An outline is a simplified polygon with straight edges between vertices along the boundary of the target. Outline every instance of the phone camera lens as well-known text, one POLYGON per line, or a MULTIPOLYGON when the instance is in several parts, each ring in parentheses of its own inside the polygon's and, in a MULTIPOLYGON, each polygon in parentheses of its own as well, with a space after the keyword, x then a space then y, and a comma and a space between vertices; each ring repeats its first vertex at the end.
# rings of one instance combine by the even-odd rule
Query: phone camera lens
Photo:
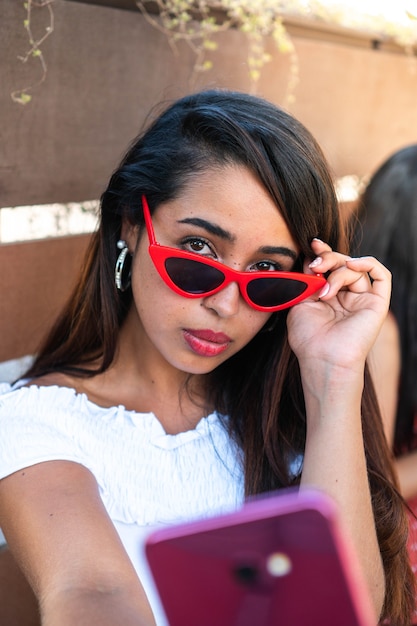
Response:
POLYGON ((240 583, 248 585, 252 584, 256 581, 258 576, 258 572, 257 568, 251 565, 244 564, 246 565, 240 565, 235 567, 234 572, 235 577, 240 583))

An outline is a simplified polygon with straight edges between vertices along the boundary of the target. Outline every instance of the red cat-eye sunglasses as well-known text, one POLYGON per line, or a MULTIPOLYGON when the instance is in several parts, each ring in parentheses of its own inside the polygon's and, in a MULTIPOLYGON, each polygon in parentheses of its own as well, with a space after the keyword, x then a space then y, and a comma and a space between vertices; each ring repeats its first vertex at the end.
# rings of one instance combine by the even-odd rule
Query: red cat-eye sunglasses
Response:
POLYGON ((265 312, 275 312, 295 305, 318 291, 325 285, 326 281, 322 275, 311 275, 302 273, 282 271, 237 271, 220 262, 183 250, 161 245, 156 240, 146 196, 142 196, 143 211, 149 242, 149 254, 159 274, 166 284, 175 292, 185 297, 192 298, 199 298, 212 295, 219 291, 232 282, 236 282, 245 301, 254 309, 265 312))

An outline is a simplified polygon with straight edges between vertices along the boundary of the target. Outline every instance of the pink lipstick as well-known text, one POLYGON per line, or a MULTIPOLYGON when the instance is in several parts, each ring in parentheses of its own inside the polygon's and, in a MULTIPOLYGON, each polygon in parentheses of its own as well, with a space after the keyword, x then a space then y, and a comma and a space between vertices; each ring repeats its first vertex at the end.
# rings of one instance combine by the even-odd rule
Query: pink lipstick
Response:
POLYGON ((186 342, 192 350, 192 351, 201 356, 209 356, 207 357, 217 356, 227 349, 231 342, 231 339, 226 334, 215 332, 209 329, 198 330, 190 329, 184 329, 183 332, 184 338, 186 342))

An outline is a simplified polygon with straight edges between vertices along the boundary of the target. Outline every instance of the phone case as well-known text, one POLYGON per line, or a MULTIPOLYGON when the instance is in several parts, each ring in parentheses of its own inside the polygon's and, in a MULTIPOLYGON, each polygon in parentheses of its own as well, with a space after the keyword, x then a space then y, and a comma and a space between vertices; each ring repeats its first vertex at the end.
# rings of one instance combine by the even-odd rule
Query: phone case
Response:
POLYGON ((365 586, 356 556, 341 529, 335 506, 329 498, 317 491, 284 492, 251 500, 236 512, 154 531, 148 538, 145 548, 148 561, 170 626, 375 626, 376 620, 365 586))

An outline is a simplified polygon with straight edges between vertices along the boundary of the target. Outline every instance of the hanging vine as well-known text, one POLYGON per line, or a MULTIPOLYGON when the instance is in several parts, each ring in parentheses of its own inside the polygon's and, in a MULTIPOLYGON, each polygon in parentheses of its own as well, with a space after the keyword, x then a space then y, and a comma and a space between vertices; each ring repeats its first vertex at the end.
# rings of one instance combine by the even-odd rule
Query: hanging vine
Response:
POLYGON ((13 101, 23 105, 28 104, 32 98, 31 92, 41 85, 46 80, 47 72, 47 65, 41 47, 45 41, 54 31, 54 15, 52 7, 54 0, 25 0, 24 7, 26 13, 23 25, 27 33, 29 44, 29 48, 23 56, 17 56, 22 63, 26 63, 30 60, 34 59, 40 63, 41 73, 39 80, 11 93, 11 97, 13 101), (35 9, 42 9, 46 11, 46 25, 43 34, 38 38, 34 37, 32 25, 32 14, 35 9))
MULTIPOLYGON (((256 91, 257 83, 264 67, 272 58, 266 47, 267 39, 272 39, 278 51, 289 56, 289 77, 287 87, 286 104, 294 99, 294 91, 298 81, 298 60, 294 45, 284 23, 287 17, 302 17, 317 23, 335 24, 349 29, 365 31, 381 42, 392 41, 402 48, 411 58, 416 56, 417 32, 416 11, 405 10, 402 21, 391 21, 382 11, 378 14, 367 14, 365 8, 353 10, 348 3, 325 0, 136 0, 137 5, 145 19, 155 28, 166 35, 174 53, 178 54, 178 42, 183 41, 189 46, 194 56, 193 76, 213 67, 212 55, 218 48, 217 35, 232 28, 244 33, 248 42, 247 64, 252 91, 256 91)), ((54 31, 54 18, 53 5, 56 0, 24 0, 25 15, 23 26, 27 33, 29 47, 25 54, 17 58, 24 64, 34 59, 40 64, 41 74, 39 79, 28 85, 11 93, 13 101, 23 105, 31 101, 33 91, 45 82, 48 70, 42 48, 46 40, 54 31), (32 24, 33 13, 36 9, 45 13, 45 26, 39 38, 34 36, 32 24)))
POLYGON ((279 52, 290 55, 290 76, 289 87, 292 92, 298 79, 298 63, 293 43, 283 23, 282 11, 289 1, 271 0, 155 0, 151 3, 144 0, 137 0, 137 5, 145 18, 152 26, 166 35, 174 53, 178 54, 177 42, 183 41, 189 46, 195 56, 194 73, 205 71, 212 68, 214 62, 206 56, 219 48, 215 37, 218 33, 234 28, 245 34, 248 42, 247 64, 252 90, 256 90, 256 84, 266 63, 270 62, 272 57, 266 50, 266 38, 271 35, 279 52))

